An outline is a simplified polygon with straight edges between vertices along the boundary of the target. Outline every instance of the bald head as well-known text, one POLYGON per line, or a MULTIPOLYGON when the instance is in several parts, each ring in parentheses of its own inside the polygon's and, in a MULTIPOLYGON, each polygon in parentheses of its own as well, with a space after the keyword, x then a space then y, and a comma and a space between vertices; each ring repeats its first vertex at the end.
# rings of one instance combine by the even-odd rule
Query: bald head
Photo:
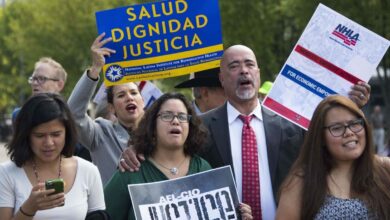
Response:
POLYGON ((243 45, 233 45, 225 50, 221 60, 220 68, 221 68, 220 80, 228 99, 232 103, 237 103, 236 106, 237 110, 238 103, 242 103, 251 102, 256 103, 257 99, 257 92, 259 88, 260 84, 260 72, 254 52, 248 47, 243 45))
POLYGON ((249 47, 242 45, 235 45, 231 46, 225 50, 221 59, 221 64, 220 66, 221 68, 227 65, 234 60, 235 55, 237 55, 237 53, 244 53, 249 57, 247 58, 251 59, 256 62, 256 66, 257 64, 257 62, 256 57, 253 51, 249 47))

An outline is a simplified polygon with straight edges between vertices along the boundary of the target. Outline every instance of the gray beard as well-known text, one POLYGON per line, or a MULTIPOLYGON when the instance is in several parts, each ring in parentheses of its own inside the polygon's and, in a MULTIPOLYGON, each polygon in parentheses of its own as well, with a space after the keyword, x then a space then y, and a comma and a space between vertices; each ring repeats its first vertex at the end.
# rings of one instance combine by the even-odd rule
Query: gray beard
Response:
POLYGON ((237 97, 243 100, 248 100, 253 98, 255 94, 254 90, 246 90, 242 91, 236 90, 236 93, 237 97))

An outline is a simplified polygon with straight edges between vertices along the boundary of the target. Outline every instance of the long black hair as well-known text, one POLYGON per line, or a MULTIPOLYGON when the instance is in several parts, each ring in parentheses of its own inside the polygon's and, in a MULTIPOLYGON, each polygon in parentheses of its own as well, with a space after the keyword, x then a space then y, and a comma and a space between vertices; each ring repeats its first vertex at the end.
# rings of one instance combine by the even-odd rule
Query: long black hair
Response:
POLYGON ((27 160, 33 159, 34 154, 31 148, 30 137, 33 128, 39 125, 55 119, 59 119, 65 127, 66 134, 65 137, 65 145, 61 153, 66 157, 70 157, 73 155, 74 147, 77 141, 77 136, 75 122, 67 104, 60 95, 53 93, 40 93, 31 97, 25 102, 17 116, 14 126, 14 130, 12 138, 9 144, 6 146, 11 160, 20 168, 27 160))

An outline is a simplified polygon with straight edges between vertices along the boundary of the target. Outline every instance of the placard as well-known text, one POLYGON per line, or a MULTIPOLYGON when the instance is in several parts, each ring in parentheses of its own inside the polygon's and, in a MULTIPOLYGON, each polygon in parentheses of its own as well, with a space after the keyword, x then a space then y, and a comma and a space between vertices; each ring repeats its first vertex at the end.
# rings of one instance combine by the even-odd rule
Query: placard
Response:
POLYGON ((149 80, 162 78, 173 77, 212 68, 218 67, 223 51, 221 25, 218 0, 167 0, 118 8, 96 12, 96 20, 98 33, 106 33, 106 37, 112 37, 113 41, 104 46, 116 50, 116 53, 106 58, 106 64, 103 68, 105 86, 135 81, 149 80))

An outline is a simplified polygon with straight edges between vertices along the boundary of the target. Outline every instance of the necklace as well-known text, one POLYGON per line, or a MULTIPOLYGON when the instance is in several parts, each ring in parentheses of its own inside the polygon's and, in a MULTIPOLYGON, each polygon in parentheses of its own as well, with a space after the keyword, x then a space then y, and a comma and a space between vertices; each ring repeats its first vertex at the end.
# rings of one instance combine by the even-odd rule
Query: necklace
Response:
POLYGON ((150 160, 158 165, 163 168, 167 170, 173 175, 177 175, 179 173, 179 169, 182 165, 186 159, 188 157, 185 157, 178 165, 171 168, 169 168, 165 166, 150 158, 150 160))
MULTIPOLYGON (((35 160, 33 160, 32 163, 34 173, 38 183, 40 182, 39 174, 37 170, 37 166, 36 165, 35 160)), ((62 166, 61 167, 62 161, 62 157, 60 156, 59 168, 58 171, 59 169, 58 174, 58 178, 61 178, 62 166)))

